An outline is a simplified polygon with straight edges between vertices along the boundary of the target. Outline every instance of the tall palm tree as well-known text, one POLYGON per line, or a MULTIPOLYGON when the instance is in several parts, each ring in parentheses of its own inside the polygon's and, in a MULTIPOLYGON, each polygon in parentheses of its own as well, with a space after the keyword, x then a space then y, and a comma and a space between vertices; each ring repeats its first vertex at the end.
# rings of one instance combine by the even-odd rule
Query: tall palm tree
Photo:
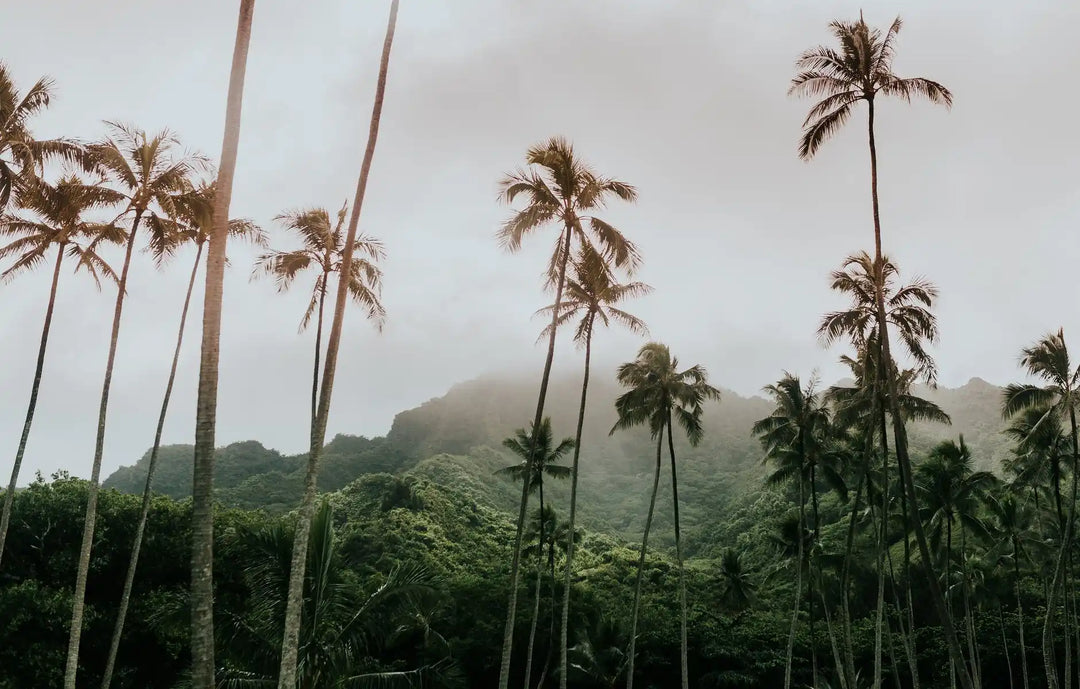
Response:
MULTIPOLYGON (((533 430, 518 429, 514 435, 504 440, 502 445, 521 458, 521 462, 501 469, 496 473, 526 483, 529 494, 538 493, 540 522, 543 527, 546 507, 544 496, 544 477, 563 479, 570 477, 572 469, 557 463, 575 446, 572 438, 564 438, 557 446, 553 446, 553 435, 550 418, 545 417, 539 429, 533 430)), ((537 550, 535 599, 527 652, 524 687, 528 689, 531 685, 531 673, 539 611, 543 564, 543 550, 541 546, 537 550)), ((540 544, 544 542, 546 536, 542 531, 539 535, 540 544)))
POLYGON ((109 398, 131 257, 142 219, 147 219, 152 230, 160 230, 176 215, 175 196, 191 189, 191 177, 205 163, 201 157, 177 153, 178 141, 167 130, 151 136, 128 125, 107 122, 109 136, 104 142, 91 146, 91 156, 109 177, 126 204, 123 214, 131 217, 114 309, 109 348, 99 409, 97 433, 75 589, 64 689, 75 689, 87 576, 93 539, 109 398))
MULTIPOLYGON (((555 327, 563 326, 574 318, 580 319, 574 335, 575 341, 585 349, 585 362, 571 473, 571 489, 569 515, 569 541, 565 566, 560 639, 560 689, 566 689, 568 678, 568 647, 569 607, 574 549, 574 537, 581 444, 590 374, 592 338, 597 321, 604 327, 616 323, 637 334, 647 335, 647 327, 642 320, 616 306, 626 299, 646 295, 652 291, 652 287, 640 282, 619 283, 615 279, 602 255, 585 247, 573 263, 574 277, 567 277, 564 300, 560 305, 561 312, 555 327)), ((549 335, 554 326, 549 324, 541 336, 549 335)), ((555 312, 553 305, 543 309, 540 313, 555 312)))
POLYGON ((85 148, 77 142, 66 139, 36 140, 29 127, 29 120, 49 106, 55 84, 49 77, 41 77, 25 94, 20 94, 7 66, 0 61, 0 213, 5 212, 14 195, 21 206, 20 193, 32 182, 37 181, 41 165, 49 159, 77 165, 88 172, 94 167, 87 158, 85 148))
MULTIPOLYGON (((969 587, 966 571, 966 533, 986 534, 986 527, 979 515, 983 496, 994 485, 995 479, 990 472, 974 472, 970 451, 961 434, 959 443, 951 440, 944 441, 933 449, 927 459, 916 470, 917 486, 922 503, 919 518, 927 527, 930 542, 939 553, 944 552, 944 557, 940 560, 948 592, 958 587, 952 583, 954 555, 954 530, 958 530, 960 539, 960 581, 958 585, 966 610, 965 620, 970 624, 969 587)), ((970 673, 974 682, 978 683, 980 675, 970 627, 968 636, 970 673)))
POLYGON ((213 458, 216 424, 217 392, 224 272, 232 190, 238 152, 243 92, 255 0, 240 0, 237 28, 229 80, 222 148, 213 202, 212 227, 207 257, 200 357, 200 369, 197 393, 193 470, 191 585, 191 689, 213 689, 215 685, 213 598, 213 458))
MULTIPOLYGON (((1068 511, 1048 594, 1047 609, 1043 629, 1043 653, 1050 689, 1057 689, 1058 683, 1053 656, 1053 627, 1058 598, 1066 580, 1069 554, 1072 549, 1080 456, 1075 408, 1080 400, 1080 367, 1074 368, 1070 359, 1062 328, 1056 333, 1047 334, 1035 344, 1023 350, 1020 364, 1030 376, 1041 379, 1046 385, 1022 384, 1010 384, 1004 389, 1003 418, 1011 418, 1028 409, 1037 408, 1043 410, 1042 423, 1052 422, 1053 417, 1068 419, 1072 454, 1072 475, 1070 497, 1067 501, 1068 511)), ((1070 665, 1069 655, 1070 639, 1066 630, 1066 667, 1070 665)), ((1065 596, 1066 612, 1069 608, 1067 595, 1065 596)))
POLYGON ((656 469, 635 587, 635 600, 632 614, 631 637, 627 675, 627 689, 632 689, 636 629, 644 564, 658 484, 664 435, 666 430, 672 477, 672 491, 676 554, 679 578, 681 635, 681 676, 683 689, 688 689, 688 661, 685 572, 682 558, 676 459, 673 441, 673 425, 676 419, 685 432, 692 446, 696 446, 703 437, 702 415, 706 401, 720 400, 720 390, 708 384, 706 369, 698 365, 679 371, 679 363, 666 345, 653 342, 642 346, 635 361, 620 365, 617 374, 618 383, 629 390, 621 395, 615 402, 618 419, 611 432, 647 424, 654 439, 658 439, 656 469))
MULTIPOLYGON (((76 260, 76 269, 85 268, 98 284, 101 274, 115 283, 116 275, 94 248, 102 243, 123 241, 123 231, 113 225, 96 222, 84 217, 86 213, 119 203, 122 199, 118 193, 101 185, 90 185, 72 176, 66 176, 53 185, 41 181, 23 182, 20 203, 31 215, 0 215, 0 237, 12 239, 0 248, 0 259, 15 257, 14 263, 0 274, 0 280, 8 281, 20 273, 39 267, 54 246, 56 250, 51 283, 27 411, 0 518, 0 558, 2 558, 14 499, 14 495, 36 408, 62 265, 65 255, 76 260)), ((0 88, 2 88, 2 65, 0 65, 0 88)))
MULTIPOLYGON (((314 425, 318 404, 318 388, 325 301, 330 277, 341 270, 345 237, 343 232, 347 211, 347 203, 337 212, 336 222, 331 223, 330 215, 324 207, 286 212, 274 218, 302 237, 303 248, 291 251, 273 251, 262 255, 257 259, 253 277, 261 273, 275 277, 279 292, 287 291, 300 273, 310 268, 316 269, 317 273, 309 303, 300 324, 301 333, 309 325, 312 315, 316 316, 316 329, 313 380, 311 399, 311 421, 314 425)), ((385 251, 380 240, 362 235, 356 238, 348 291, 353 300, 367 310, 367 316, 381 329, 386 314, 380 300, 382 273, 376 262, 385 258, 385 251)))
MULTIPOLYGON (((818 684, 816 649, 813 645, 814 634, 813 599, 813 553, 818 541, 820 525, 817 486, 817 471, 823 469, 831 483, 841 482, 840 476, 825 462, 826 448, 831 440, 830 413, 817 389, 817 378, 812 378, 804 388, 798 377, 786 372, 779 381, 763 388, 776 404, 773 413, 753 425, 752 432, 759 436, 766 451, 766 461, 771 461, 776 467, 769 479, 772 484, 793 480, 797 482, 799 495, 799 532, 808 530, 805 512, 806 503, 805 488, 810 487, 814 520, 810 541, 810 553, 804 557, 802 539, 799 540, 798 562, 808 561, 809 570, 808 602, 814 687, 818 684)), ((801 579, 802 569, 800 565, 797 575, 794 609, 789 635, 787 659, 785 670, 785 689, 790 688, 795 629, 801 597, 801 579)))
MULTIPOLYGON (((902 25, 900 18, 896 18, 885 33, 868 26, 861 16, 856 22, 832 21, 829 27, 840 49, 820 45, 803 53, 797 61, 797 73, 790 86, 789 95, 821 98, 810 110, 803 124, 804 133, 799 146, 799 156, 806 160, 811 159, 823 143, 838 131, 851 116, 860 102, 866 102, 868 113, 867 128, 871 167, 871 192, 874 224, 875 264, 880 274, 883 259, 878 191, 878 164, 874 127, 877 96, 900 98, 909 102, 914 97, 923 97, 936 104, 952 105, 952 93, 941 84, 922 77, 900 78, 892 70, 897 37, 902 25)), ((895 380, 886 381, 895 437, 894 441, 902 487, 909 499, 914 499, 914 487, 904 422, 899 409, 895 380)), ((950 653, 954 660, 962 658, 962 650, 935 575, 927 569, 927 578, 934 607, 942 623, 950 653)), ((892 360, 884 294, 879 288, 875 297, 881 337, 879 343, 884 361, 892 360)), ((929 563, 929 551, 921 525, 915 519, 915 530, 921 556, 929 563)), ((964 689, 974 689, 971 678, 961 672, 961 679, 964 689)))
POLYGON ((390 54, 396 25, 399 1, 392 0, 381 57, 368 136, 341 258, 334 312, 327 347, 316 419, 312 428, 303 495, 301 501, 290 572, 279 677, 279 689, 294 689, 296 685, 296 669, 303 600, 303 585, 310 524, 314 510, 319 464, 324 443, 345 312, 354 273, 353 264, 359 218, 363 203, 378 135, 387 78, 390 54))
MULTIPOLYGON (((539 390, 533 428, 541 426, 555 347, 556 335, 569 263, 575 242, 603 256, 608 265, 631 272, 641 263, 637 247, 617 229, 595 215, 613 197, 628 201, 636 200, 636 190, 631 185, 599 175, 576 155, 571 144, 561 137, 554 137, 529 149, 526 155, 527 168, 508 173, 500 182, 500 199, 509 205, 522 195, 527 201, 525 208, 516 211, 504 224, 496 236, 502 247, 510 252, 518 251, 527 237, 550 223, 561 227, 547 268, 547 284, 555 290, 546 358, 539 390)), ((528 496, 523 492, 513 551, 498 689, 508 689, 519 578, 520 556, 528 496)))
MULTIPOLYGON (((129 605, 151 503, 153 481, 165 422, 167 415, 182 346, 188 312, 194 285, 205 247, 209 241, 213 227, 213 209, 214 187, 213 183, 204 183, 198 187, 179 196, 174 202, 177 213, 177 220, 168 220, 160 232, 156 233, 153 248, 159 263, 172 256, 182 245, 195 244, 196 251, 181 312, 175 347, 150 454, 140 513, 111 642, 102 684, 103 689, 109 689, 129 605)), ((228 236, 249 241, 258 246, 265 246, 266 240, 261 228, 247 219, 233 219, 229 221, 228 236)))

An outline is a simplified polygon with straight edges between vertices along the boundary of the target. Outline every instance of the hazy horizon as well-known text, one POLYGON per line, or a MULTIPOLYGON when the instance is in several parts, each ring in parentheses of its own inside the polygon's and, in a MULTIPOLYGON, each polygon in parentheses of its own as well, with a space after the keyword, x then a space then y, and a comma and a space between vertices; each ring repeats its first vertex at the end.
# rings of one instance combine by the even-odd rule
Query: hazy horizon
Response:
MULTIPOLYGON (((509 372, 538 379, 543 358, 534 311, 551 301, 539 284, 554 229, 533 238, 518 256, 501 252, 493 235, 509 211, 495 201, 499 175, 520 165, 527 147, 559 133, 597 170, 638 186, 639 203, 614 205, 603 215, 638 243, 646 260, 639 276, 656 292, 630 306, 685 364, 705 364, 715 384, 751 397, 785 370, 837 380, 841 348, 823 349, 814 334, 820 315, 843 304, 828 290, 828 272, 872 241, 864 111, 806 164, 794 152, 809 102, 785 96, 797 54, 829 40, 827 21, 864 14, 872 25, 888 25, 899 6, 882 2, 826 2, 791 7, 779 2, 557 2, 534 6, 478 0, 443 3, 418 0, 401 5, 383 121, 360 229, 385 241, 387 328, 378 335, 356 308, 349 310, 328 434, 384 435, 396 413, 441 395, 454 383, 509 372)), ((1080 135, 1071 122, 1079 98, 1062 85, 1080 68, 1080 6, 1031 7, 961 1, 948 8, 923 0, 903 3, 896 72, 940 80, 956 95, 953 109, 891 102, 880 108, 878 126, 884 244, 907 278, 924 275, 940 287, 941 342, 934 349, 943 386, 956 388, 975 376, 997 385, 1020 379, 1019 350, 1051 329, 1080 334, 1080 316, 1069 300, 1080 210, 1080 135)), ((59 18, 47 3, 27 4, 0 26, 8 67, 23 92, 45 73, 57 81, 52 106, 31 123, 37 136, 101 137, 104 118, 175 131, 185 146, 217 158, 236 16, 233 4, 199 0, 179 5, 110 0, 68 7, 59 18), (32 29, 46 20, 67 29, 46 36, 32 29)), ((232 214, 261 223, 278 249, 297 245, 271 219, 284 210, 314 205, 336 210, 353 192, 365 137, 386 6, 340 2, 305 9, 261 0, 255 12, 232 214)), ((232 244, 225 292, 217 445, 251 438, 287 453, 306 451, 313 333, 296 333, 307 296, 303 282, 282 296, 267 279, 248 283, 253 249, 232 244)), ((20 483, 61 468, 89 474, 114 293, 64 271, 38 409, 20 483)), ((113 385, 103 475, 135 461, 150 447, 192 255, 186 251, 161 272, 142 254, 133 265, 113 385)), ((0 459, 10 467, 25 412, 50 276, 40 272, 0 285, 0 459)), ((202 286, 196 292, 164 443, 192 442, 202 286)), ((642 340, 615 330, 599 334, 594 351, 599 370, 632 358, 642 340)), ((558 375, 579 375, 580 355, 564 337, 555 356, 558 375)))

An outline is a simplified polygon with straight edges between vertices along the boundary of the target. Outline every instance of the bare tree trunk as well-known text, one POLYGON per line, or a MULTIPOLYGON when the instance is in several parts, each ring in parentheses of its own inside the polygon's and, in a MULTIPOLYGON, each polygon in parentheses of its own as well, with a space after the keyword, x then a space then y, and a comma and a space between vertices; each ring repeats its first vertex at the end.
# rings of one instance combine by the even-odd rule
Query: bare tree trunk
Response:
POLYGON ((559 683, 560 689, 567 689, 568 661, 568 627, 569 609, 575 540, 577 489, 579 476, 579 464, 583 427, 590 374, 592 327, 595 319, 590 315, 586 333, 585 350, 585 364, 575 441, 574 457, 572 467, 568 542, 563 594, 560 639, 560 674, 559 683))
POLYGON ((2 515, 0 519, 0 561, 2 559, 13 506, 16 487, 35 412, 42 377, 46 351, 51 325, 65 245, 61 243, 57 248, 57 256, 53 272, 48 302, 41 336, 29 403, 11 476, 5 496, 2 515))
POLYGON ((662 429, 660 429, 656 458, 654 478, 649 507, 644 532, 641 552, 639 558, 638 570, 636 578, 629 647, 627 661, 627 689, 633 689, 634 670, 636 650, 637 627, 648 540, 651 528, 661 470, 662 451, 664 438, 662 429))
POLYGON ((796 586, 787 647, 784 685, 784 689, 791 689, 791 682, 795 634, 798 621, 798 616, 801 600, 803 564, 804 554, 803 538, 805 527, 805 487, 801 467, 796 477, 799 484, 799 512, 797 542, 796 586))
POLYGON ((128 567, 102 682, 102 689, 109 689, 110 686, 132 592, 135 576, 151 503, 153 478, 155 473, 162 435, 176 374, 191 297, 201 258, 204 244, 199 242, 183 306, 173 358, 156 429, 154 441, 150 456, 141 507, 139 522, 137 526, 128 567))
MULTIPOLYGON (((532 668, 541 599, 541 591, 543 564, 543 550, 546 528, 544 510, 545 504, 543 492, 543 481, 541 475, 539 487, 540 527, 536 567, 536 580, 533 615, 531 620, 527 654, 526 659, 525 678, 523 684, 523 689, 531 689, 532 668)), ((526 473, 525 482, 529 484, 531 476, 526 473)))
POLYGON ((687 627, 687 609, 685 571, 681 550, 681 533, 679 511, 678 486, 676 464, 676 457, 673 442, 672 427, 672 416, 670 406, 667 415, 667 432, 672 481, 676 557, 679 577, 680 616, 681 642, 681 673, 682 689, 689 689, 687 627))
POLYGON ((243 91, 255 0, 241 0, 229 83, 221 158, 213 202, 213 225, 207 257, 199 379, 197 395, 193 472, 191 587, 191 689, 215 689, 213 603, 213 472, 223 288, 229 214, 239 141, 243 91))
POLYGON ((75 689, 85 605, 85 598, 97 511, 100 473, 103 454, 109 396, 129 268, 142 212, 138 211, 135 215, 127 242, 114 310, 110 342, 100 403, 95 449, 91 475, 88 487, 88 496, 73 599, 70 631, 64 682, 64 689, 75 689))
POLYGON ((314 513, 318 471, 324 442, 342 332, 345 308, 349 298, 348 291, 357 228, 377 139, 385 91, 390 53, 395 30, 399 1, 392 0, 382 53, 367 143, 363 159, 340 266, 334 314, 328 341, 316 422, 311 431, 309 452, 304 491, 299 508, 291 562, 278 683, 279 689, 295 689, 305 572, 312 517, 314 513))
MULTIPOLYGON (((920 555, 926 566, 927 581, 932 602, 941 623, 948 647, 950 656, 954 663, 959 659, 961 667, 960 680, 964 689, 975 689, 970 676, 962 666, 963 655, 952 618, 945 604, 945 599, 932 567, 929 548, 921 521, 914 518, 913 523, 920 555)), ((890 411, 894 428, 894 440, 903 489, 907 494, 914 513, 918 512, 910 459, 908 452, 906 432, 901 414, 895 377, 891 374, 887 376, 890 411)), ((868 102, 869 110, 868 131, 871 160, 872 196, 875 236, 875 264, 880 275, 882 265, 881 236, 877 172, 877 157, 874 136, 874 102, 871 98, 868 102)), ((888 366, 892 360, 888 334, 888 326, 884 304, 883 285, 878 285, 876 296, 883 365, 888 366)))

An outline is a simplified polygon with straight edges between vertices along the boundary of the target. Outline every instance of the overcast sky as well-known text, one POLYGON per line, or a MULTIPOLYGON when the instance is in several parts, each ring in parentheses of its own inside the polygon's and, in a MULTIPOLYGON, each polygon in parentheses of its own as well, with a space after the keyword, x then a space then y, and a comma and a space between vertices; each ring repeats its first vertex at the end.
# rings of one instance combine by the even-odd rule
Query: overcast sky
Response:
MULTIPOLYGON (((685 363, 704 363, 717 384, 751 395, 786 369, 838 378, 837 350, 823 350, 813 334, 821 313, 837 306, 826 279, 847 253, 872 246, 864 113, 806 164, 794 154, 807 103, 784 95, 799 51, 828 40, 827 21, 857 17, 860 4, 843 1, 636 1, 402 0, 384 112, 361 228, 388 246, 384 299, 390 317, 381 336, 353 309, 347 318, 329 433, 385 434, 396 414, 475 376, 512 370, 538 376, 543 358, 533 311, 548 302, 539 281, 551 233, 512 256, 500 252, 493 235, 509 210, 496 203, 496 180, 520 163, 528 146, 554 134, 566 135, 598 170, 638 186, 640 202, 611 208, 606 217, 639 244, 646 261, 640 276, 657 291, 632 307, 685 363)), ((925 274, 939 285, 942 340, 936 350, 943 385, 960 385, 975 375, 999 384, 1015 378, 1020 347, 1059 325, 1080 339, 1076 276, 1080 221, 1080 156, 1075 79, 1080 67, 1080 3, 921 0, 861 3, 869 22, 885 26, 899 10, 905 20, 895 67, 900 75, 933 77, 955 92, 952 112, 929 105, 883 104, 877 123, 885 247, 907 275, 925 274)), ((0 22, 2 55, 23 90, 45 73, 57 80, 53 106, 32 124, 37 136, 99 137, 103 118, 174 130, 187 147, 218 156, 238 2, 220 0, 21 3, 0 22)), ((354 193, 389 2, 378 0, 257 1, 231 214, 263 223, 279 249, 296 245, 271 219, 285 209, 308 206, 338 207, 354 193)), ((253 250, 234 245, 225 293, 218 428, 218 444, 252 438, 289 453, 306 449, 312 339, 296 332, 307 296, 302 288, 280 296, 269 281, 248 282, 253 250)), ((63 275, 40 402, 22 477, 63 468, 88 476, 115 291, 96 292, 84 275, 63 275)), ((113 386, 103 475, 134 461, 150 446, 192 254, 184 254, 160 273, 144 254, 133 264, 113 386)), ((15 455, 49 284, 45 272, 0 285, 0 454, 15 455)), ((192 441, 199 332, 198 308, 190 328, 165 441, 192 441)), ((639 340, 614 331, 597 337, 596 357, 606 367, 633 357, 639 340)), ((578 370, 578 354, 564 345, 556 358, 561 370, 578 370)))

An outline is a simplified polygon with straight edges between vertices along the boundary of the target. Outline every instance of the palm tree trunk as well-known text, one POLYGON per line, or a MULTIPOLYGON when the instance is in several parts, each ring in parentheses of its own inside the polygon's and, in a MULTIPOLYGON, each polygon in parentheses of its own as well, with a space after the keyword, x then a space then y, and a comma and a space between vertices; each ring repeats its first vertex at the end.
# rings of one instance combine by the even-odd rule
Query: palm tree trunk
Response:
MULTIPOLYGON (((882 364, 886 366, 892 361, 888 333, 888 326, 884 304, 884 286, 879 284, 882 265, 881 234, 877 174, 877 156, 874 135, 874 101, 869 99, 868 133, 871 163, 872 193, 875 239, 875 263, 879 274, 876 294, 878 323, 880 328, 880 344, 882 351, 882 364)), ((915 518, 913 522, 921 558, 926 565, 926 574, 932 602, 941 622, 948 646, 950 657, 954 663, 959 660, 962 668, 963 655, 952 619, 945 604, 945 599, 932 568, 928 543, 920 520, 915 518)), ((887 377, 890 411, 894 428, 894 441, 903 488, 911 502, 913 511, 917 513, 917 505, 904 423, 899 406, 898 392, 895 377, 890 373, 887 377)), ((975 689, 966 670, 959 676, 964 689, 975 689)))
POLYGON ((672 415, 669 407, 667 417, 667 432, 672 481, 673 504, 676 556, 679 578, 680 613, 681 629, 681 669, 682 689, 689 689, 688 663, 686 582, 685 577, 685 569, 681 551, 681 531, 680 524, 676 457, 673 442, 672 427, 672 415))
POLYGON ((1009 689, 1014 689, 1014 674, 1008 645, 1006 627, 1003 607, 998 607, 1000 625, 1002 634, 1002 639, 1004 656, 1006 661, 1009 678, 1009 689))
POLYGON ((314 355, 313 380, 311 400, 311 429, 315 427, 318 410, 318 395, 322 333, 323 329, 324 311, 327 282, 329 274, 324 272, 321 279, 316 332, 314 355))
POLYGON ((797 543, 796 587, 787 647, 784 689, 791 689, 791 680, 794 650, 794 642, 801 600, 802 580, 804 554, 803 537, 805 529, 805 487, 801 467, 796 477, 799 484, 799 511, 797 543))
POLYGON ((358 182, 339 271, 335 307, 327 347, 316 422, 312 429, 304 491, 300 505, 292 553, 278 684, 279 689, 295 689, 305 572, 312 517, 314 513, 318 471, 326 430, 341 338, 346 304, 349 300, 348 287, 352 269, 353 254, 357 229, 377 139, 385 91, 390 53, 396 25, 399 1, 392 0, 381 58, 368 138, 358 182))
POLYGON ((44 320, 28 408, 11 476, 5 496, 2 515, 0 519, 0 561, 2 558, 12 511, 16 486, 34 415, 42 377, 46 351, 51 325, 65 245, 59 243, 51 283, 49 297, 44 320))
POLYGON ((221 159, 214 196, 213 225, 207 259, 194 449, 193 476, 191 585, 191 689, 215 689, 213 605, 213 474, 222 301, 229 213, 239 141, 243 91, 255 0, 241 0, 228 91, 221 159))
POLYGON ((74 592, 64 684, 64 689, 75 689, 85 602, 85 597, 97 510, 100 473, 103 454, 109 396, 127 280, 133 249, 143 211, 137 211, 127 240, 124 261, 118 285, 118 291, 114 308, 110 342, 100 403, 95 449, 91 475, 88 487, 88 496, 74 592))
POLYGON ((568 629, 569 607, 575 542, 576 508, 580 453, 590 373, 592 325, 595 322, 591 314, 586 331, 584 372, 575 441, 574 457, 572 466, 568 541, 562 605, 560 640, 560 673, 559 683, 560 689, 567 689, 568 661, 568 629))
POLYGON ((808 555, 808 575, 807 579, 808 601, 808 614, 812 668, 812 679, 814 688, 818 686, 818 663, 814 611, 814 598, 813 594, 815 577, 815 551, 818 543, 820 519, 819 514, 818 498, 816 488, 816 464, 811 463, 810 472, 811 501, 814 520, 814 527, 812 532, 810 553, 808 555))
MULTIPOLYGON (((522 685, 524 689, 531 689, 532 668, 541 599, 541 590, 543 563, 543 547, 545 540, 546 524, 544 512, 545 503, 543 492, 543 483, 541 475, 539 487, 540 521, 540 527, 536 567, 536 580, 533 615, 531 620, 524 681, 522 685)), ((529 484, 529 475, 526 474, 525 482, 529 484)))
POLYGON ((1014 538, 1013 548, 1014 586, 1017 604, 1018 626, 1022 675, 1024 689, 1030 689, 1029 684, 1029 680, 1027 654, 1026 650, 1023 608, 1020 591, 1020 578, 1017 557, 1018 559, 1018 551, 1014 538))
MULTIPOLYGON (((555 348, 556 332, 566 277, 566 270, 571 250, 573 227, 568 224, 564 228, 563 253, 560 263, 559 274, 549 336, 548 347, 534 419, 531 443, 535 447, 537 429, 541 426, 555 348)), ((500 667, 499 689, 507 689, 509 680, 520 565, 520 551, 524 528, 525 512, 524 501, 528 499, 523 495, 523 503, 520 511, 511 565, 511 577, 500 667)))
POLYGON ((127 572, 103 678, 102 689, 109 689, 111 682, 130 599, 151 503, 152 485, 162 435, 176 374, 191 297, 201 258, 204 244, 199 242, 189 281, 180 319, 176 344, 152 447, 142 501, 139 521, 136 530, 127 572))
MULTIPOLYGON (((1053 654, 1053 627, 1058 593, 1062 586, 1063 576, 1073 534, 1077 493, 1077 471, 1080 466, 1080 447, 1078 447, 1078 434, 1075 410, 1070 404, 1070 425, 1073 450, 1073 464, 1068 517, 1066 521, 1064 536, 1058 552, 1047 603, 1047 610, 1043 627, 1043 653, 1049 689, 1058 689, 1057 672, 1053 654)), ((1065 660, 1066 668, 1072 663, 1068 655, 1065 660)))
POLYGON ((636 579, 631 622, 630 640, 627 661, 627 689, 633 689, 634 670, 636 650, 637 627, 640 605, 640 601, 647 550, 647 546, 653 518, 661 470, 662 451, 664 439, 663 429, 660 430, 657 449, 654 479, 644 532, 636 579))

